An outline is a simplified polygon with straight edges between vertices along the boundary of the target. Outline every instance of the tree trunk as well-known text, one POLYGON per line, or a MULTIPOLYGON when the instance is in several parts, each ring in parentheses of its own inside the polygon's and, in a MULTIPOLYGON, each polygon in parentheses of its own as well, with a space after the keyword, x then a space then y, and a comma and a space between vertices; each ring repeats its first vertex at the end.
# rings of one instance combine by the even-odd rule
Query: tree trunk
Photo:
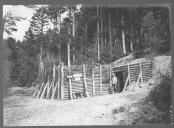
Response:
POLYGON ((106 51, 107 47, 106 49, 107 46, 106 43, 107 45, 107 39, 105 38, 104 42, 105 40, 105 42, 104 46, 106 51))
MULTIPOLYGON (((99 20, 97 18, 97 49, 98 53, 97 51, 98 55, 98 63, 100 60, 100 50, 99 37, 99 20)), ((98 15, 98 4, 97 6, 97 17, 98 15)))
POLYGON ((109 44, 110 52, 110 58, 112 55, 112 41, 111 28, 111 15, 109 13, 109 40, 110 44, 109 42, 110 46, 109 44))
POLYGON ((132 53, 133 51, 133 36, 134 38, 133 29, 133 23, 131 26, 131 34, 130 47, 132 53))
MULTIPOLYGON (((62 47, 60 43, 59 45, 59 66, 61 63, 61 47, 62 47)), ((60 34, 61 22, 61 14, 59 17, 59 32, 60 34)))
MULTIPOLYGON (((70 74, 71 73, 70 64, 71 64, 70 61, 70 49, 71 39, 69 36, 67 47, 68 63, 68 73, 70 74)), ((69 85, 69 96, 71 100, 72 98, 72 92, 71 79, 68 79, 69 85)), ((68 25, 68 35, 70 36, 71 33, 70 28, 70 22, 68 25)), ((70 8, 69 10, 69 14, 70 14, 70 8)), ((69 16, 70 16, 71 15, 69 15, 69 16)))
MULTIPOLYGON (((72 30, 73 38, 75 42, 75 17, 74 12, 75 14, 74 9, 72 15, 73 13, 73 32, 72 30)), ((75 43, 74 41, 73 43, 73 64, 75 60, 75 54, 74 53, 75 49, 74 48, 75 43)))
POLYGON ((126 50, 125 41, 125 36, 124 27, 123 18, 123 14, 122 17, 122 43, 123 49, 123 53, 126 54, 126 50))
MULTIPOLYGON (((101 28, 100 29, 102 34, 101 37, 101 47, 103 51, 104 40, 103 33, 103 15, 101 17, 101 28)), ((104 14, 102 12, 102 6, 101 9, 101 14, 104 14)))
MULTIPOLYGON (((67 45, 67 52, 68 62, 68 66, 70 66, 70 47, 71 39, 69 37, 67 45)), ((68 35, 70 35, 70 23, 68 26, 68 35)))

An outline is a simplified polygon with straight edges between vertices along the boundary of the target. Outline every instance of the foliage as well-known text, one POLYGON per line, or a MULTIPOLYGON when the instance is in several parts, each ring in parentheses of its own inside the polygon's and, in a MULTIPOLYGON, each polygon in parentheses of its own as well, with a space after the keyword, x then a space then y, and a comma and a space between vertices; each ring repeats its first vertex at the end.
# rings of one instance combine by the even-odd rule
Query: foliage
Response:
MULTIPOLYGON (((25 35, 25 39, 21 42, 18 42, 13 39, 7 39, 8 45, 12 52, 8 59, 12 62, 11 79, 13 82, 15 80, 23 86, 30 85, 37 78, 37 74, 39 70, 39 55, 45 65, 54 64, 60 64, 61 61, 67 66, 67 43, 71 40, 70 48, 70 52, 71 64, 79 64, 86 63, 97 62, 97 53, 98 49, 97 44, 97 23, 99 23, 100 53, 100 59, 99 63, 105 64, 116 60, 133 52, 135 58, 143 57, 146 53, 145 54, 144 50, 150 47, 153 51, 158 43, 159 45, 162 39, 163 44, 167 44, 164 51, 168 51, 170 47, 167 47, 170 42, 169 19, 168 10, 165 8, 158 8, 154 7, 148 8, 116 8, 104 6, 98 6, 98 16, 97 13, 97 7, 93 6, 88 6, 82 5, 79 10, 74 6, 66 6, 48 5, 50 6, 36 8, 35 12, 32 17, 29 28, 25 35), (123 29, 125 33, 125 47, 128 54, 123 54, 122 33, 123 29), (62 14, 69 12, 65 18, 64 18, 62 22, 61 18, 62 14), (73 36, 73 25, 75 25, 75 36, 73 36), (48 28, 50 24, 54 24, 54 28, 48 28), (75 22, 73 22, 73 11, 75 14, 75 22), (111 22, 110 21, 111 31, 109 28, 109 14, 111 22), (68 26, 70 29, 70 33, 68 33, 68 26), (72 58, 75 57, 75 60, 72 58)), ((9 31, 15 31, 15 22, 20 20, 20 18, 9 18, 9 22, 5 22, 6 31, 9 25, 9 31)))
POLYGON ((171 103, 171 78, 167 77, 169 76, 161 75, 160 78, 158 78, 159 79, 154 82, 158 82, 159 80, 160 79, 161 79, 161 82, 159 84, 153 83, 156 85, 154 89, 151 91, 148 99, 149 101, 153 101, 154 105, 160 110, 165 112, 169 112, 171 103))

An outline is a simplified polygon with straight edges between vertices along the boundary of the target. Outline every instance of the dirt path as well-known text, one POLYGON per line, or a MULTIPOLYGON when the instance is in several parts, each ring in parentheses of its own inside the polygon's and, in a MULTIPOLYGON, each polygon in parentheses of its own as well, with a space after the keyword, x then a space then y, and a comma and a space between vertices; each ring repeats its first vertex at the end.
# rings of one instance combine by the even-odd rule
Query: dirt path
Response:
POLYGON ((98 96, 87 98, 76 99, 71 101, 69 100, 63 101, 53 100, 49 100, 41 99, 43 100, 34 99, 30 96, 16 95, 14 95, 5 99, 4 100, 4 126, 47 126, 70 125, 112 125, 116 123, 114 123, 112 113, 114 109, 124 106, 130 105, 138 102, 145 97, 148 93, 148 91, 144 89, 142 89, 135 92, 131 92, 120 94, 114 94, 108 95, 98 96))

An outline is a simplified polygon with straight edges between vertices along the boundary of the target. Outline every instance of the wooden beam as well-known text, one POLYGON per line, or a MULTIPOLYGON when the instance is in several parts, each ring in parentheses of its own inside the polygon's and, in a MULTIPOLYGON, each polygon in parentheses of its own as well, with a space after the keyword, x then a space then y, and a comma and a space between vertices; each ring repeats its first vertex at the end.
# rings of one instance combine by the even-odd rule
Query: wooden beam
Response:
POLYGON ((54 82, 52 81, 49 89, 47 93, 47 97, 45 98, 49 98, 51 89, 53 88, 54 82))
POLYGON ((134 88, 134 90, 136 86, 137 87, 139 83, 139 81, 141 77, 141 73, 140 72, 138 79, 134 88))
POLYGON ((87 87, 86 81, 86 77, 85 73, 86 75, 85 66, 83 63, 83 74, 84 86, 85 93, 87 97, 89 97, 88 88, 87 87))
POLYGON ((62 63, 61 68, 61 79, 60 83, 62 84, 60 84, 61 88, 61 99, 64 99, 64 67, 62 63))
POLYGON ((109 82, 111 88, 112 86, 112 69, 110 65, 109 70, 109 76, 110 84, 109 82))
POLYGON ((140 75, 141 79, 141 83, 143 83, 142 72, 142 64, 141 59, 139 65, 140 63, 140 71, 141 77, 140 75))
POLYGON ((41 86, 38 92, 37 98, 39 98, 40 94, 42 90, 42 88, 44 84, 42 83, 41 82, 41 86))
POLYGON ((100 92, 102 95, 102 68, 101 64, 99 68, 100 76, 100 92))
POLYGON ((59 86, 59 82, 57 81, 56 85, 53 91, 51 99, 54 99, 55 94, 56 90, 57 88, 57 91, 59 87, 57 86, 59 86))
POLYGON ((34 98, 35 96, 39 90, 39 85, 37 83, 35 91, 33 95, 34 98))
POLYGON ((46 90, 49 83, 49 82, 48 80, 43 90, 40 98, 43 98, 44 96, 44 94, 46 90))
MULTIPOLYGON (((72 89, 71 78, 68 78, 69 84, 69 98, 72 100, 73 99, 72 94, 72 89)), ((69 75, 71 72, 70 65, 69 67, 68 65, 68 69, 69 75)))
POLYGON ((92 91, 93 89, 92 94, 95 95, 95 87, 94 74, 94 69, 92 67, 92 84, 93 82, 92 87, 92 91))
POLYGON ((128 73, 129 79, 128 78, 129 81, 129 85, 131 81, 130 77, 131 79, 130 74, 130 64, 128 62, 128 73))
POLYGON ((124 93, 127 86, 127 84, 129 80, 129 76, 128 74, 126 81, 125 85, 124 86, 123 91, 124 93))

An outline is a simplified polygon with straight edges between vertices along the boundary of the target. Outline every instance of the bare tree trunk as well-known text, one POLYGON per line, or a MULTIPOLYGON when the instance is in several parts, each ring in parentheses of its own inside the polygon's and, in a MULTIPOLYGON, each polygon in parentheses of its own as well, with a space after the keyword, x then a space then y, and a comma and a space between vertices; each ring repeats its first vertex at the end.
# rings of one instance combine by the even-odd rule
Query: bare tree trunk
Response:
MULTIPOLYGON (((70 50, 71 38, 69 38, 67 46, 67 50, 68 60, 68 73, 72 72, 71 71, 70 66, 71 63, 70 62, 70 50)), ((71 100, 72 98, 72 92, 71 79, 68 79, 69 85, 69 94, 71 100)), ((72 34, 71 33, 70 28, 70 22, 68 25, 68 35, 72 34)), ((70 8, 69 10, 69 17, 70 15, 70 8)))
POLYGON ((109 42, 110 46, 109 44, 110 52, 110 56, 112 56, 112 41, 111 28, 111 15, 109 13, 109 42))
MULTIPOLYGON (((74 42, 75 40, 75 14, 74 16, 75 11, 74 9, 72 15, 73 13, 73 31, 72 31, 74 42)), ((75 43, 74 45, 75 41, 73 44, 73 64, 75 60, 75 56, 74 51, 75 51, 74 47, 75 43)))
MULTIPOLYGON (((59 66, 61 63, 61 44, 59 44, 59 66)), ((61 16, 60 14, 59 21, 59 32, 60 34, 61 22, 61 16)))
POLYGON ((124 29, 123 25, 124 27, 123 18, 123 14, 122 17, 122 43, 123 49, 123 53, 126 54, 126 50, 125 41, 125 34, 124 29))
MULTIPOLYGON (((71 39, 69 37, 67 45, 67 52, 68 62, 68 66, 70 66, 70 47, 71 39)), ((70 36, 70 23, 68 26, 68 33, 70 36)))
MULTIPOLYGON (((99 20, 97 20, 97 49, 98 53, 97 51, 98 55, 98 61, 100 61, 100 50, 99 37, 99 20)), ((98 4, 97 6, 97 17, 98 15, 98 4)))
MULTIPOLYGON (((101 46, 102 44, 101 48, 103 49, 104 42, 103 31, 103 14, 101 17, 101 34, 102 32, 101 39, 101 46)), ((102 13, 102 6, 101 8, 101 15, 102 13)))
POLYGON ((104 42, 105 40, 105 42, 104 46, 106 51, 107 47, 106 49, 107 46, 106 43, 107 45, 107 39, 105 38, 104 42))
POLYGON ((86 49, 88 49, 88 45, 87 36, 87 28, 88 30, 87 25, 86 23, 85 28, 85 32, 86 36, 85 37, 86 45, 86 49))
POLYGON ((131 26, 131 36, 130 45, 131 53, 133 50, 133 35, 134 37, 133 30, 133 23, 131 26))

